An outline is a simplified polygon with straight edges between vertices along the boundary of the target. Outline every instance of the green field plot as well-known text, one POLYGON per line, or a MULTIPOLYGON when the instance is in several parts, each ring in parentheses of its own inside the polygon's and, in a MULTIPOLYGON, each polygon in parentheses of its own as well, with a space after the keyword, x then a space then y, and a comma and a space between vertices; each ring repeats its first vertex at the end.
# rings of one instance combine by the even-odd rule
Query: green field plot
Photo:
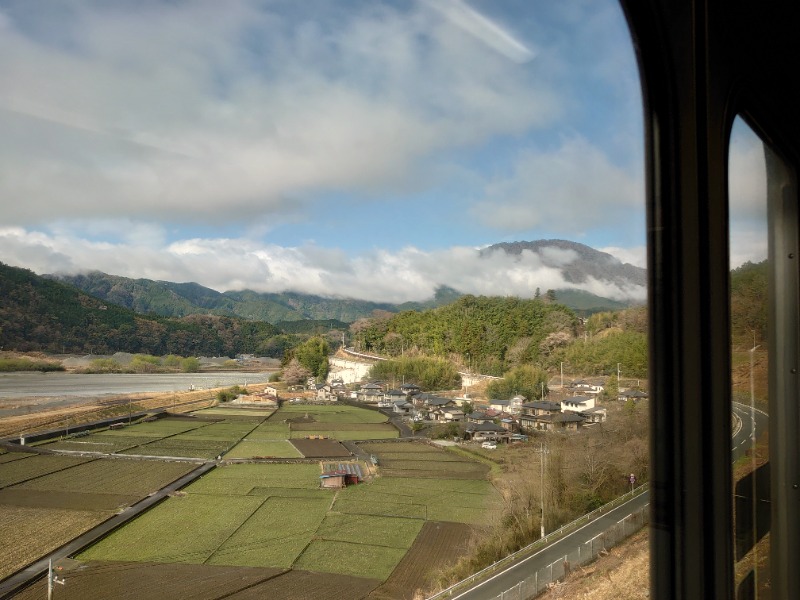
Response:
POLYGON ((407 549, 412 545, 424 522, 422 519, 368 515, 359 515, 336 513, 329 513, 325 518, 316 533, 316 538, 331 541, 347 542, 407 549))
POLYGON ((388 417, 379 412, 345 405, 325 406, 315 406, 302 405, 298 406, 285 406, 279 409, 271 420, 278 420, 308 417, 319 423, 384 423, 388 421, 388 417))
POLYGON ((289 439, 290 431, 290 427, 288 423, 266 421, 258 426, 256 429, 247 434, 247 439, 256 440, 261 439, 265 440, 270 439, 289 439))
POLYGON ((19 452, 8 452, 3 449, 3 451, 0 455, 0 464, 11 462, 33 456, 32 454, 19 452))
POLYGON ((96 434, 77 438, 60 440, 46 444, 44 447, 48 449, 84 452, 97 452, 111 454, 151 442, 161 438, 157 437, 151 437, 127 435, 113 435, 96 434))
POLYGON ((410 502, 400 503, 383 500, 379 502, 366 502, 362 499, 350 496, 343 498, 340 494, 337 498, 333 506, 333 510, 341 513, 355 515, 368 515, 398 517, 404 517, 414 519, 427 519, 427 504, 415 504, 410 502))
POLYGON ((248 495, 265 497, 300 498, 317 498, 324 497, 329 506, 331 494, 329 490, 317 489, 289 488, 265 487, 254 487, 249 491, 248 495))
POLYGON ((323 494, 315 498, 292 498, 270 497, 259 508, 208 560, 208 564, 290 568, 295 560, 311 540, 327 512, 331 498, 323 494))
POLYGON ((230 447, 231 442, 203 440, 177 440, 172 437, 152 442, 148 444, 124 450, 118 453, 133 456, 149 456, 211 459, 223 453, 230 447))
MULTIPOLYGON (((391 461, 414 461, 437 462, 473 462, 452 453, 440 451, 428 452, 389 452, 382 450, 378 450, 377 453, 382 464, 391 461)), ((384 447, 392 447, 387 444, 383 444, 384 447)))
POLYGON ((188 495, 170 498, 126 525, 121 529, 80 554, 77 558, 83 560, 141 561, 188 563, 203 563, 254 513, 264 500, 257 497, 248 497, 188 495))
POLYGON ((350 430, 339 430, 295 431, 291 431, 291 439, 302 439, 314 435, 337 440, 360 440, 391 439, 396 438, 399 434, 397 430, 392 427, 387 429, 363 429, 354 431, 350 430))
POLYGON ((102 493, 144 496, 161 488, 194 469, 197 465, 173 462, 108 459, 99 459, 73 466, 68 469, 45 475, 18 485, 15 489, 41 490, 94 493, 102 493))
POLYGON ((311 571, 335 573, 367 578, 371 578, 383 580, 388 577, 406 553, 404 549, 334 541, 315 540, 306 549, 295 563, 293 568, 311 571))
POLYGON ((238 408, 231 406, 225 407, 214 407, 193 412, 192 415, 199 416, 229 416, 248 417, 256 419, 262 419, 268 417, 276 411, 274 409, 250 408, 238 408))
POLYGON ((292 423, 291 427, 292 431, 304 431, 308 432, 325 431, 358 431, 362 430, 369 431, 375 431, 386 430, 397 431, 390 423, 364 423, 338 422, 334 423, 328 422, 301 422, 299 423, 292 423))
POLYGON ((316 464, 232 464, 217 468, 202 477, 185 490, 190 493, 233 495, 247 495, 254 488, 317 489, 319 485, 320 466, 316 464))
POLYGON ((380 456, 380 464, 382 469, 399 469, 411 471, 419 470, 420 471, 440 473, 442 478, 446 478, 450 475, 465 473, 477 473, 481 475, 485 475, 489 469, 487 465, 471 461, 463 460, 445 461, 427 460, 423 461, 419 460, 393 459, 387 459, 380 456))
POLYGON ((489 482, 484 480, 389 478, 380 477, 371 483, 351 487, 341 491, 338 495, 334 509, 342 512, 366 514, 383 510, 394 510, 400 513, 404 510, 401 505, 414 505, 408 511, 421 511, 423 506, 427 520, 459 522, 470 524, 481 522, 487 513, 499 499, 499 494, 489 482))
MULTIPOLYGON (((389 444, 384 443, 380 444, 362 444, 361 447, 365 452, 376 454, 379 456, 403 454, 424 455, 433 457, 450 456, 456 456, 440 448, 421 442, 412 442, 405 441, 389 444)), ((458 460, 464 460, 463 458, 457 457, 458 460)))
POLYGON ((239 440, 256 427, 257 423, 229 422, 222 422, 220 423, 212 423, 196 429, 173 436, 177 439, 200 439, 205 440, 228 441, 234 442, 239 440))
POLYGON ((249 439, 241 442, 225 454, 225 458, 275 457, 288 458, 302 458, 302 455, 288 441, 282 440, 251 440, 249 439))
POLYGON ((138 423, 121 428, 112 430, 110 429, 104 432, 105 435, 122 436, 130 435, 134 436, 151 437, 156 438, 165 437, 182 433, 204 426, 207 423, 200 421, 191 421, 183 419, 175 419, 166 418, 148 422, 138 423))
POLYGON ((26 481, 51 473, 79 465, 92 459, 70 456, 48 455, 32 455, 26 458, 0 464, 0 488, 26 481))

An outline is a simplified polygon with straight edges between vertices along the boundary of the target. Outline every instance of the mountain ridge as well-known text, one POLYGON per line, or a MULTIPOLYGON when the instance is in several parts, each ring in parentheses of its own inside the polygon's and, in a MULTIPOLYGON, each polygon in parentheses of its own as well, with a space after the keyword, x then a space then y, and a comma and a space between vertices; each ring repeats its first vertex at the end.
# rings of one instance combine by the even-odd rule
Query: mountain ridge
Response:
MULTIPOLYGON (((183 317, 193 314, 210 314, 274 323, 292 321, 333 319, 349 323, 372 315, 376 311, 397 312, 435 308, 456 300, 466 293, 447 286, 439 286, 433 297, 421 302, 406 302, 397 304, 334 296, 329 297, 292 291, 279 292, 258 292, 247 289, 220 292, 193 282, 180 283, 139 278, 135 279, 93 271, 76 275, 53 274, 44 276, 76 287, 84 292, 143 314, 154 314, 167 317, 183 317)), ((554 289, 559 301, 581 314, 620 309, 635 304, 598 295, 580 287, 593 281, 607 282, 621 289, 646 286, 646 273, 644 269, 622 262, 610 255, 580 243, 563 240, 540 240, 529 242, 504 242, 483 248, 479 253, 479 259, 500 252, 523 259, 526 252, 537 254, 540 264, 560 270, 564 280, 575 287, 554 289)))

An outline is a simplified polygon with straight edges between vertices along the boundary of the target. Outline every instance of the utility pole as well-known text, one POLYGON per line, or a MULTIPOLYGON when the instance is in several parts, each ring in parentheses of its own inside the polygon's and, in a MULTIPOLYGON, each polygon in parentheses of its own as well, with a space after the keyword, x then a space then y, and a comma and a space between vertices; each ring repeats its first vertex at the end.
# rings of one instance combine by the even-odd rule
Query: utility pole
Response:
MULTIPOLYGON (((754 359, 755 351, 761 346, 755 344, 755 331, 753 332, 754 342, 754 346, 749 350, 750 356, 750 396, 751 430, 750 437, 751 447, 750 451, 751 457, 751 470, 752 488, 751 492, 752 496, 751 500, 752 506, 752 526, 755 530, 757 523, 757 505, 759 501, 756 480, 757 461, 756 442, 756 428, 754 399, 755 395, 754 388, 754 359)), ((754 564, 758 565, 758 544, 753 547, 754 564)), ((754 574, 756 581, 756 586, 758 581, 758 570, 756 567, 754 574)))
POLYGON ((56 583, 64 586, 66 582, 63 578, 59 579, 57 575, 54 574, 52 564, 52 558, 48 562, 48 586, 47 590, 48 596, 47 595, 48 600, 52 600, 53 592, 53 584, 56 583))
POLYGON ((563 376, 564 378, 563 369, 563 362, 560 363, 561 381, 561 388, 563 391, 564 381, 563 376))
POLYGON ((545 538, 545 511, 544 488, 544 463, 545 457, 544 444, 540 442, 540 488, 541 510, 541 518, 540 537, 545 538))

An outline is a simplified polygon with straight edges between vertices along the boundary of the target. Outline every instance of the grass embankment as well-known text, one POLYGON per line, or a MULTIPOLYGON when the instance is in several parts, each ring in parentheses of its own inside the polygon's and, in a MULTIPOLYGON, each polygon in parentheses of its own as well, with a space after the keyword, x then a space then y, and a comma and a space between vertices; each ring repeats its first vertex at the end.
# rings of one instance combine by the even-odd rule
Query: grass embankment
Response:
POLYGON ((34 371, 43 372, 64 371, 65 369, 59 362, 33 358, 0 358, 0 372, 29 372, 34 371))

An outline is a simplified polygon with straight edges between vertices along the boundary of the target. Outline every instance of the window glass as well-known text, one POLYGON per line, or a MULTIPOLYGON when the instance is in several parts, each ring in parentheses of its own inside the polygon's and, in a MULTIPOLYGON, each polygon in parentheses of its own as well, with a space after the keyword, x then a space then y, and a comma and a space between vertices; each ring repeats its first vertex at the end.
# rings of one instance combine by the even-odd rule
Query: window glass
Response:
POLYGON ((770 585, 769 565, 770 547, 769 405, 769 361, 768 284, 771 266, 768 257, 769 229, 767 215, 767 174, 764 142, 738 117, 732 129, 729 155, 730 248, 731 283, 730 288, 731 372, 733 435, 732 445, 734 505, 735 573, 738 598, 767 598, 770 585))

